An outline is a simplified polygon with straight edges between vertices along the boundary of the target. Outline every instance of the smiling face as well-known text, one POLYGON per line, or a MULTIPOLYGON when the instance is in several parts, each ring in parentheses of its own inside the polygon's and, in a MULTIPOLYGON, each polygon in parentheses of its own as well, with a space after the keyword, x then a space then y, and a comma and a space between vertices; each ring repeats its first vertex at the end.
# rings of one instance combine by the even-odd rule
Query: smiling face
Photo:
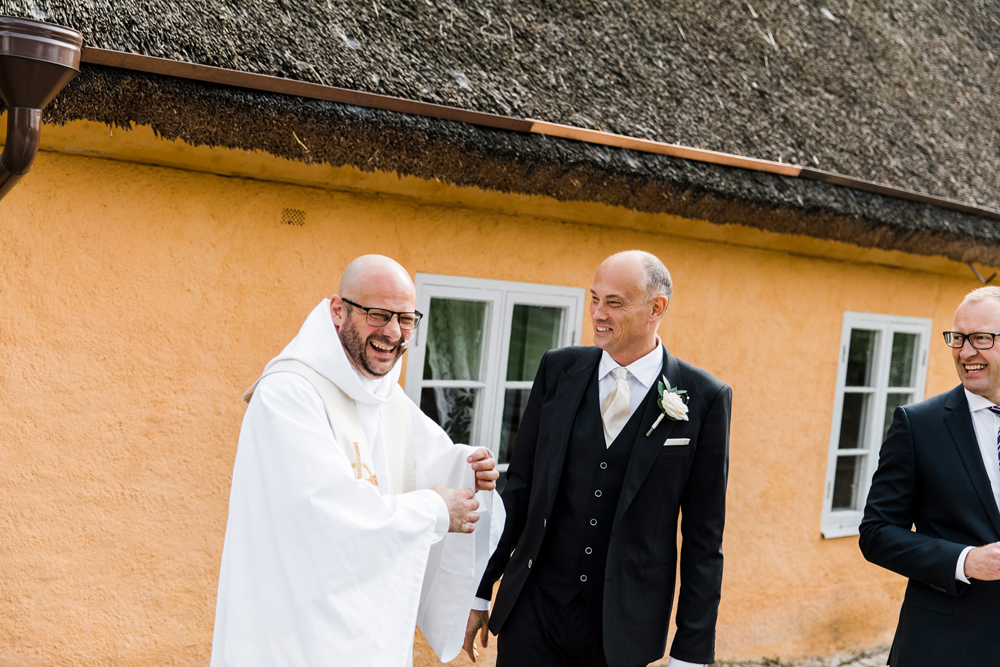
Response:
POLYGON ((660 296, 647 299, 641 289, 643 274, 641 259, 627 253, 608 258, 597 270, 591 290, 590 312, 594 328, 594 342, 596 346, 608 352, 617 363, 625 367, 650 352, 656 347, 656 329, 666 307, 667 298, 660 296))
MULTIPOLYGON (((996 404, 1000 404, 1000 344, 986 350, 976 350, 966 341, 961 349, 951 348, 959 378, 965 388, 972 393, 982 396, 996 404)), ((981 301, 964 303, 957 309, 952 330, 966 334, 977 332, 1000 333, 1000 301, 995 298, 987 298, 981 301)))
MULTIPOLYGON (((352 364, 357 370, 370 379, 378 379, 388 374, 404 352, 415 330, 401 330, 395 315, 385 327, 375 327, 368 324, 365 312, 344 302, 339 294, 331 297, 331 314, 343 346, 352 364)), ((406 271, 390 259, 378 256, 367 256, 354 261, 345 272, 339 290, 343 297, 368 308, 380 308, 396 312, 413 312, 415 308, 415 289, 406 271)))

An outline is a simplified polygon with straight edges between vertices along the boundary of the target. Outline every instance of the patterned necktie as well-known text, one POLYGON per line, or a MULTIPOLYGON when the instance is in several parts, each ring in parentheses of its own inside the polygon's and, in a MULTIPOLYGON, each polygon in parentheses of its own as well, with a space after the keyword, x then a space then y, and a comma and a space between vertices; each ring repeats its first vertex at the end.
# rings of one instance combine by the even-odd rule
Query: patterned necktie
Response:
POLYGON ((630 393, 627 381, 627 370, 621 366, 613 370, 616 377, 616 383, 613 389, 605 398, 601 406, 602 419, 607 447, 611 444, 624 427, 631 415, 630 406, 630 393))
MULTIPOLYGON (((1000 406, 993 405, 988 408, 990 412, 999 417, 1000 417, 1000 406)), ((998 429, 997 438, 998 464, 1000 464, 1000 429, 998 429)))

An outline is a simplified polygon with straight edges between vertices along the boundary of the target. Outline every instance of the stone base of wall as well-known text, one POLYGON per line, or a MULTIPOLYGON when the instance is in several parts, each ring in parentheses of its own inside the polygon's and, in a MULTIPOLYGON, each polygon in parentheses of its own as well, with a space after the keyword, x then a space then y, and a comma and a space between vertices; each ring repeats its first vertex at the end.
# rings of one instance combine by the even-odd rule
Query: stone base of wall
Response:
POLYGON ((722 667, 866 667, 880 667, 886 664, 889 651, 889 646, 880 646, 872 649, 856 652, 847 652, 829 656, 808 658, 799 660, 786 660, 777 657, 746 661, 725 661, 716 664, 722 667))

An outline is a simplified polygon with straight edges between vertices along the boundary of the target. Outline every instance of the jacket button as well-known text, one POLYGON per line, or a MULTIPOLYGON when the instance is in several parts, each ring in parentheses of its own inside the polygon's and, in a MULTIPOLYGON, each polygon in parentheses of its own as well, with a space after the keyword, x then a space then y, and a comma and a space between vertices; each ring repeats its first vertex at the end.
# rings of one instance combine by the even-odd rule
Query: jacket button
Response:
POLYGON ((587 575, 581 575, 580 577, 580 581, 582 582, 586 582, 588 578, 587 579, 587 575))
POLYGON ((595 519, 591 519, 590 521, 590 525, 592 526, 596 526, 597 524, 597 520, 595 519))
POLYGON ((595 496, 597 497, 601 497, 602 495, 602 491, 600 490, 596 490, 595 492, 595 496))
POLYGON ((589 555, 590 554, 592 553, 592 548, 590 547, 586 547, 585 549, 585 553, 589 555))
POLYGON ((601 462, 600 464, 600 468, 602 469, 606 469, 607 467, 607 463, 605 462, 601 462))
POLYGON ((547 525, 547 519, 543 519, 543 527, 544 529, 547 525))

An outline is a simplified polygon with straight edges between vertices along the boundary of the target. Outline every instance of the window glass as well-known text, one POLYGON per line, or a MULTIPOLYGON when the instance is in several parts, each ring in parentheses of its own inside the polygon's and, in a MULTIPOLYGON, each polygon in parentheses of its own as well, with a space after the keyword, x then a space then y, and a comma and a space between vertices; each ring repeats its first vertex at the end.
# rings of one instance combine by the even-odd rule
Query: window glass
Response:
POLYGON ((856 449, 864 446, 864 435, 867 429, 869 406, 873 395, 858 393, 847 393, 844 397, 843 412, 841 420, 841 427, 839 445, 839 449, 856 449))
POLYGON ((426 350, 424 361, 423 378, 427 380, 479 380, 488 306, 488 302, 455 299, 431 298, 430 303, 426 350))
POLYGON ((538 365, 544 353, 558 346, 562 319, 564 308, 520 304, 516 304, 513 309, 509 353, 506 374, 507 381, 532 381, 537 371, 538 365))
POLYGON ((421 391, 420 407, 423 412, 440 425, 455 443, 471 443, 477 406, 480 390, 468 388, 452 388, 428 387, 421 391))
POLYGON ((528 400, 530 389, 507 389, 504 393, 504 404, 501 427, 500 447, 498 454, 498 463, 509 463, 513 455, 514 446, 517 437, 519 424, 528 400))
POLYGON ((859 509, 857 503, 860 479, 866 456, 840 456, 837 460, 833 491, 832 510, 859 509))
POLYGON ((916 352, 919 340, 919 335, 911 333, 896 332, 893 336, 892 350, 889 374, 888 386, 893 388, 906 387, 912 387, 915 380, 915 369, 917 357, 916 352))
POLYGON ((854 329, 851 333, 847 366, 846 387, 866 387, 871 386, 874 362, 879 331, 860 329, 854 329))
POLYGON ((882 438, 884 439, 887 434, 892 422, 894 412, 896 408, 907 404, 912 401, 912 393, 888 393, 886 399, 886 405, 883 425, 882 438))

